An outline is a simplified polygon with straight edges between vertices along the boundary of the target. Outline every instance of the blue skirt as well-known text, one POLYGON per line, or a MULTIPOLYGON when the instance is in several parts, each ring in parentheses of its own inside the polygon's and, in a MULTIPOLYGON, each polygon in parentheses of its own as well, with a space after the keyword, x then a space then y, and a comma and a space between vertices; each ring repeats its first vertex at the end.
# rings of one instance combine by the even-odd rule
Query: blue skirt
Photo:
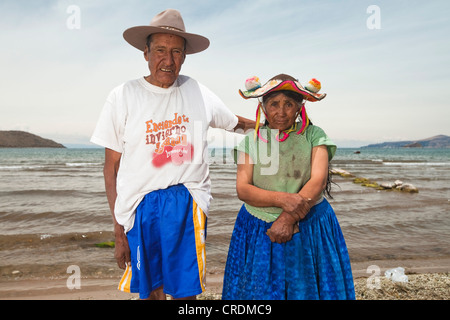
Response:
POLYGON ((251 215, 243 205, 238 215, 230 244, 224 277, 222 299, 227 300, 255 299, 260 300, 296 300, 355 299, 354 285, 349 256, 342 232, 334 212, 328 201, 325 199, 320 203, 314 206, 305 218, 299 224, 299 233, 294 234, 292 239, 286 243, 280 244, 271 242, 266 233, 273 223, 267 223, 251 215))

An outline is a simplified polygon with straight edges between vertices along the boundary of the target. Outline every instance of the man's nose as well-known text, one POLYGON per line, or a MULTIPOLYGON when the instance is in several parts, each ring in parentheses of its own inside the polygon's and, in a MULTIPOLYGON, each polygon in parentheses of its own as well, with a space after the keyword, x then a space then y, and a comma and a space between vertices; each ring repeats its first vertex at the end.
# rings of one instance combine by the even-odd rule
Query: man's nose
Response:
POLYGON ((164 61, 165 61, 167 65, 171 65, 174 64, 174 59, 175 61, 173 53, 169 50, 169 52, 168 50, 164 57, 164 61))

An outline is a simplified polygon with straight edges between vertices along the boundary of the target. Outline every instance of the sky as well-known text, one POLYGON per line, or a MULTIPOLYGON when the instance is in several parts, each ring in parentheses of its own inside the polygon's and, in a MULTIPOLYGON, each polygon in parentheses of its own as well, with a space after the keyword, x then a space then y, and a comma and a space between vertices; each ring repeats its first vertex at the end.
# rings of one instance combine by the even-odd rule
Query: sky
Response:
MULTIPOLYGON (((322 83, 321 93, 327 93, 327 97, 320 102, 307 104, 306 109, 313 122, 324 130, 339 147, 356 147, 378 142, 422 139, 441 134, 450 135, 450 2, 446 0, 425 1, 407 0, 317 0, 313 1, 295 0, 220 1, 212 0, 126 0, 54 0, 0 0, 0 130, 23 130, 66 144, 88 144, 106 98, 111 90, 122 83, 150 74, 141 52, 126 43, 121 34, 129 27, 148 24, 155 15, 169 7, 181 11, 188 32, 200 34, 210 39, 211 46, 204 52, 188 56, 180 72, 199 81, 216 93, 234 114, 255 119, 256 101, 242 99, 238 93, 248 77, 258 76, 262 83, 280 73, 290 74, 305 84, 313 77, 322 83)), ((232 143, 238 136, 212 130, 211 144, 232 143)))

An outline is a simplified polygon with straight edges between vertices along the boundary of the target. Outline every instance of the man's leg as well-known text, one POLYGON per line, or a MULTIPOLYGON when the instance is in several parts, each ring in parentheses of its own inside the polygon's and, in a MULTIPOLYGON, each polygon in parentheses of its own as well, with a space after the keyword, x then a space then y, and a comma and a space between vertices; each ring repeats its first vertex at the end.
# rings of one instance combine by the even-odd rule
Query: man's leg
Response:
POLYGON ((189 296, 191 297, 177 298, 176 299, 174 298, 173 300, 196 300, 196 296, 189 296))
MULTIPOLYGON (((163 291, 163 286, 160 286, 160 287, 152 291, 150 295, 147 299, 141 299, 144 300, 166 300, 166 295, 163 291)), ((196 296, 191 296, 189 297, 179 298, 175 299, 175 298, 172 300, 196 300, 196 296)))
POLYGON ((163 286, 161 286, 156 289, 152 291, 147 299, 141 299, 144 300, 166 300, 166 295, 163 291, 163 286))

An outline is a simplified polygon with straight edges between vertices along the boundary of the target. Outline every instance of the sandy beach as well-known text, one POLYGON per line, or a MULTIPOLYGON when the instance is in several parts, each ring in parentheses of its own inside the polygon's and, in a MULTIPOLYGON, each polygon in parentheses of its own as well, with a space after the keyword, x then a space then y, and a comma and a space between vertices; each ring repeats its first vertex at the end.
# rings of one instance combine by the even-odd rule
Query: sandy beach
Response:
MULTIPOLYGON (((352 265, 355 282, 356 300, 450 300, 450 259, 434 259, 432 260, 376 260, 356 263, 352 265), (405 268, 405 273, 408 277, 408 283, 393 282, 384 276, 385 270, 400 266, 405 268), (379 266, 380 274, 367 273, 367 268, 372 265, 379 266), (378 288, 374 288, 375 282, 375 277, 379 277, 378 288)), ((117 290, 117 286, 120 270, 113 273, 115 275, 81 278, 80 289, 67 289, 67 278, 40 278, 24 277, 13 274, 0 282, 0 300, 134 300, 138 299, 137 294, 124 293, 117 290)), ((210 300, 219 300, 221 296, 223 274, 223 270, 215 268, 208 270, 207 279, 207 290, 197 299, 210 300)))

